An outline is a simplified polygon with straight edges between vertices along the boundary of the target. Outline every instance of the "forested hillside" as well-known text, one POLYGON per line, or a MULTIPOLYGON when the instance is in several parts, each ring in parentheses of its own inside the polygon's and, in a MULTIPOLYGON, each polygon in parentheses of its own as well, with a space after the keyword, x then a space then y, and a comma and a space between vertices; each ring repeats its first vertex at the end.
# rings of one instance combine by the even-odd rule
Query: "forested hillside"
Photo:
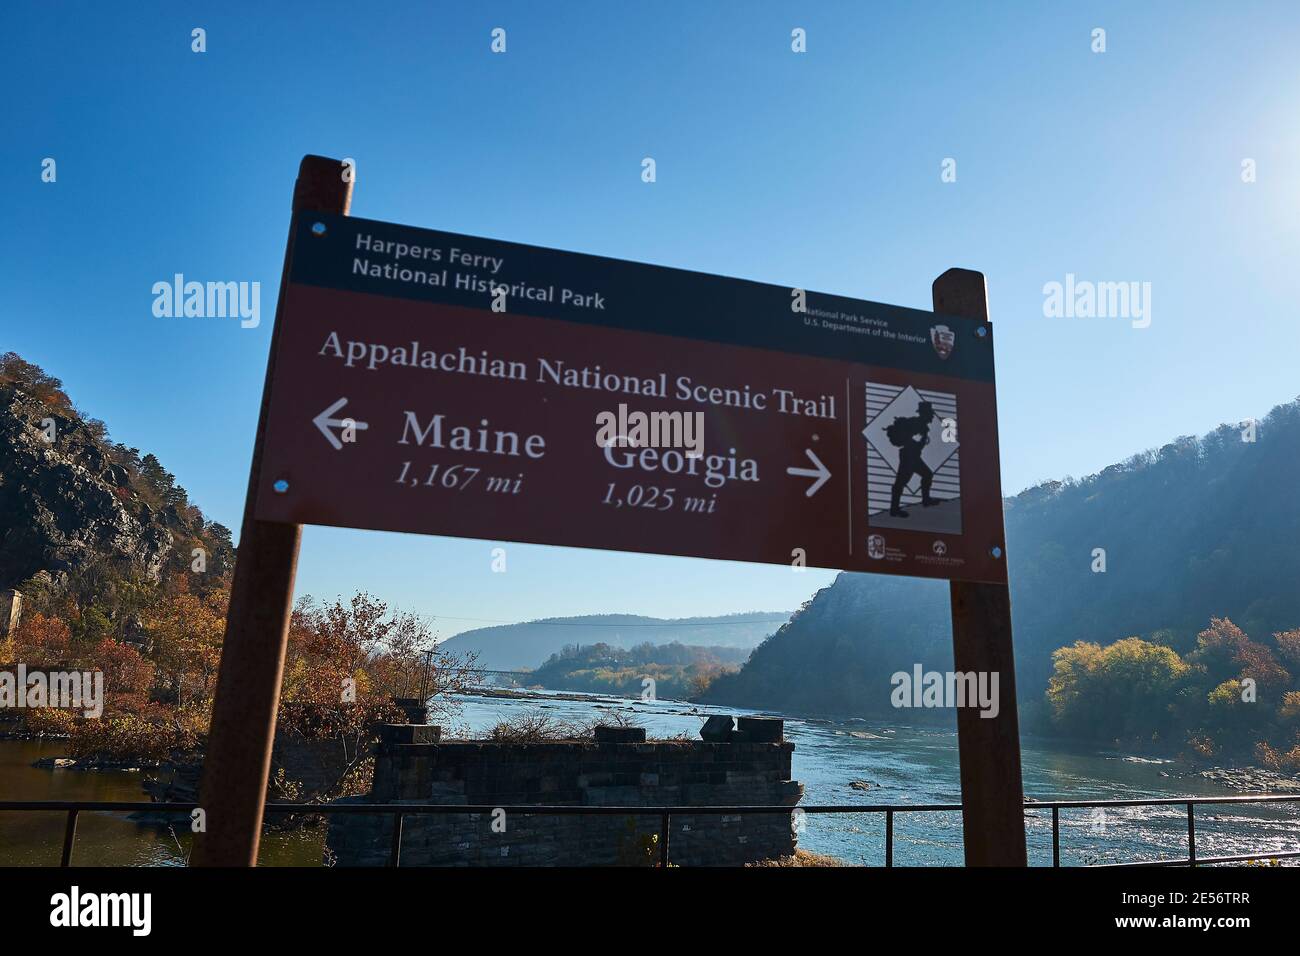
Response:
MULTIPOLYGON (((91 762, 186 762, 196 760, 204 745, 223 639, 234 554, 228 529, 209 521, 154 456, 110 441, 104 424, 77 411, 57 379, 11 352, 0 357, 0 589, 16 587, 23 597, 18 623, 0 638, 0 670, 103 671, 103 714, 45 705, 43 695, 0 704, 0 725, 8 733, 64 736, 68 755, 91 762)), ((349 600, 299 600, 291 617, 278 727, 301 736, 361 740, 377 719, 406 719, 391 701, 423 686, 435 714, 451 712, 450 693, 466 684, 465 665, 433 650, 435 637, 425 621, 361 592, 349 600), (355 699, 344 702, 339 692, 350 685, 355 699)), ((355 764, 339 786, 360 785, 355 764)))
POLYGON ((737 670, 747 655, 744 648, 726 647, 689 646, 678 643, 657 645, 647 642, 630 648, 621 648, 602 643, 582 647, 575 645, 563 648, 525 678, 525 683, 550 689, 615 694, 634 698, 650 694, 659 699, 684 699, 702 692, 720 675, 737 670))
MULTIPOLYGON (((1300 626, 1300 501, 1293 489, 1300 467, 1300 403, 1280 405, 1256 425, 1254 438, 1240 425, 1224 425, 1202 438, 1183 437, 1080 480, 1049 481, 1005 501, 1019 689, 1021 699, 1040 703, 1053 669, 1053 651, 1080 640, 1108 644, 1129 636, 1145 636, 1184 655, 1196 649, 1196 639, 1213 618, 1227 618, 1258 641, 1300 626), (1105 572, 1095 572, 1094 549, 1105 549, 1105 572)), ((719 678, 702 698, 708 702, 781 709, 849 713, 889 713, 889 674, 919 664, 942 671, 951 667, 948 588, 945 582, 844 573, 794 615, 791 622, 756 650, 739 674, 719 678)))
POLYGON ((789 613, 749 612, 715 617, 668 619, 626 614, 611 614, 549 619, 479 628, 461 633, 441 644, 444 650, 458 655, 475 654, 480 667, 507 670, 535 668, 567 646, 601 643, 625 649, 644 643, 753 648, 789 619, 789 613))
POLYGON ((58 380, 11 352, 0 356, 0 589, 18 587, 37 575, 37 587, 93 563, 111 565, 127 574, 139 574, 156 582, 167 572, 190 568, 199 548, 210 579, 219 579, 234 562, 230 531, 208 520, 154 455, 111 441, 103 422, 78 412, 58 380))

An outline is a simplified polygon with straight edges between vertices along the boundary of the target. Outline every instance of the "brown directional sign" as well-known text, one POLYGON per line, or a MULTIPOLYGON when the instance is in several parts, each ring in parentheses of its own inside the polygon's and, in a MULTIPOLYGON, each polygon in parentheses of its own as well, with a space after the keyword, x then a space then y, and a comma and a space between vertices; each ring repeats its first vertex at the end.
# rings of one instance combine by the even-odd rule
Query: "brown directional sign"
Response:
POLYGON ((334 215, 297 214, 255 505, 259 521, 351 527, 1005 583, 991 326, 986 322, 722 277, 334 215))

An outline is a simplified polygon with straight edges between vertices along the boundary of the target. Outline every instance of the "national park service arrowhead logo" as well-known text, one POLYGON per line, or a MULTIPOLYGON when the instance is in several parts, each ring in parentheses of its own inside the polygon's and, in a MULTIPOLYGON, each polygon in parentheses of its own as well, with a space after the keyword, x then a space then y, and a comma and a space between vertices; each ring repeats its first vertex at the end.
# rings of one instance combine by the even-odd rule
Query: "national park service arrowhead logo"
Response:
POLYGON ((936 325, 930 329, 930 337, 933 348, 941 359, 947 360, 951 354, 955 344, 955 333, 944 325, 936 325))

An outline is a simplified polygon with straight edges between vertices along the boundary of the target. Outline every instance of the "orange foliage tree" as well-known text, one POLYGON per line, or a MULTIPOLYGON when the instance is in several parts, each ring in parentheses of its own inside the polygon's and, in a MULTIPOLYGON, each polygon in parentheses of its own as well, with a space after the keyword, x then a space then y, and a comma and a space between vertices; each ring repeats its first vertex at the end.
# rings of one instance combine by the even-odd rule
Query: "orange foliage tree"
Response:
POLYGON ((72 637, 68 626, 57 616, 47 616, 37 611, 24 619, 0 648, 3 657, 15 664, 22 663, 30 667, 48 667, 67 663, 72 649, 72 637))
POLYGON ((183 707, 197 705, 208 707, 214 690, 224 632, 228 593, 222 588, 203 596, 194 595, 182 587, 162 596, 144 616, 143 623, 153 645, 151 656, 158 670, 159 699, 183 707))
POLYGON ((322 605, 308 595, 299 600, 292 613, 281 703, 281 726, 308 736, 366 732, 375 720, 402 720, 401 712, 392 707, 393 698, 423 696, 435 714, 450 715, 455 709, 450 696, 468 686, 473 658, 461 659, 437 651, 435 634, 418 614, 390 610, 386 603, 366 593, 359 593, 346 603, 338 599, 322 605))

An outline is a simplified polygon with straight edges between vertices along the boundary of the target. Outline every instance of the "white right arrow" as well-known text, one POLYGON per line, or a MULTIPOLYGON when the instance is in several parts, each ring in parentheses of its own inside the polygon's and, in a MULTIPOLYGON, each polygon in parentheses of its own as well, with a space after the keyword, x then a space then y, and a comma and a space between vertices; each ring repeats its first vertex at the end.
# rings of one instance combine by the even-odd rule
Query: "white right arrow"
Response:
POLYGON ((342 450, 343 444, 333 432, 332 428, 345 428, 350 425, 357 430, 368 430, 368 423, 356 421, 350 418, 336 419, 329 417, 344 407, 349 401, 345 398, 341 398, 314 418, 313 422, 330 443, 335 450, 342 450))
POLYGON ((790 467, 787 468, 787 473, 792 475, 816 478, 817 480, 807 488, 805 495, 809 497, 813 496, 831 476, 831 472, 810 449, 805 449, 805 453, 816 467, 815 469, 790 467))

